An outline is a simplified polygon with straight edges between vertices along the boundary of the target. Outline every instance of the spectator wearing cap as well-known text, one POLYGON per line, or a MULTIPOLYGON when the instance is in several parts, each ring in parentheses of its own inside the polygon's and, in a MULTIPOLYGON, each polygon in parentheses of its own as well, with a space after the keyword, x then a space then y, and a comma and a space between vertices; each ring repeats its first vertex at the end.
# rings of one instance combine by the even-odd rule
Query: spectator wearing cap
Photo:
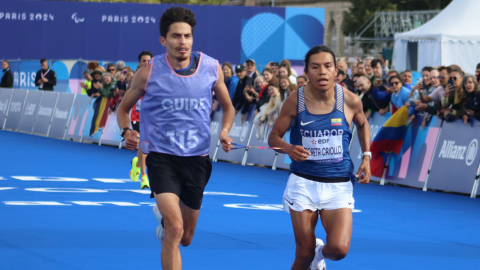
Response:
POLYGON ((14 78, 12 73, 10 69, 9 63, 7 60, 3 60, 2 62, 2 66, 3 74, 1 78, 0 84, 0 88, 13 88, 14 84, 14 78))
POLYGON ((224 77, 225 83, 229 92, 231 101, 233 99, 235 92, 239 79, 234 73, 232 65, 228 62, 225 62, 222 66, 222 70, 224 77))
POLYGON ((336 78, 335 76, 335 81, 336 83, 341 85, 346 88, 353 93, 355 93, 355 90, 354 83, 352 80, 348 79, 346 74, 345 74, 343 70, 339 69, 338 70, 336 78))
POLYGON ((83 75, 85 79, 85 81, 80 83, 80 87, 82 87, 82 95, 87 95, 87 91, 92 87, 92 79, 91 73, 94 71, 90 69, 86 69, 83 73, 83 75))
POLYGON ((238 113, 241 109, 242 113, 242 123, 244 122, 246 113, 250 107, 250 103, 248 103, 245 97, 244 92, 246 89, 247 84, 251 86, 252 84, 253 86, 253 81, 251 77, 246 76, 246 73, 245 66, 238 64, 240 65, 236 65, 235 70, 236 74, 239 79, 234 96, 232 102, 233 105, 235 109, 235 112, 238 113))
POLYGON ((54 86, 56 85, 57 81, 55 71, 50 68, 49 68, 47 60, 44 58, 40 60, 41 65, 41 69, 37 72, 35 79, 35 86, 39 86, 39 90, 52 91, 54 91, 54 86))
POLYGON ((348 74, 348 70, 347 63, 346 63, 343 61, 337 61, 337 64, 338 70, 342 70, 344 73, 344 75, 347 75, 348 74))
POLYGON ((279 63, 277 62, 270 62, 269 68, 270 67, 274 76, 274 77, 278 77, 279 75, 279 63))
POLYGON ((246 76, 252 78, 252 82, 254 81, 257 75, 256 70, 256 64, 254 60, 252 59, 248 59, 246 62, 246 67, 245 72, 246 70, 246 76))
POLYGON ((480 121, 480 88, 476 80, 476 78, 472 75, 466 75, 463 79, 462 85, 464 90, 466 93, 467 101, 464 112, 463 119, 466 125, 470 118, 474 118, 480 121))

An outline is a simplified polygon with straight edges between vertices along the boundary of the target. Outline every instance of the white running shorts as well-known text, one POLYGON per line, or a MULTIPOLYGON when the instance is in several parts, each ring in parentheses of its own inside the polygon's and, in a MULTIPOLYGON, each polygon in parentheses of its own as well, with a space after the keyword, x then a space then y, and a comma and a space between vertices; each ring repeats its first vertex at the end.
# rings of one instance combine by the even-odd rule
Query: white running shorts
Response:
POLYGON ((354 209, 353 186, 351 182, 329 183, 318 182, 306 179, 291 173, 289 177, 283 198, 283 202, 284 210, 289 213, 291 209, 295 211, 301 212, 308 209, 312 211, 323 210, 333 210, 343 208, 347 208, 354 209))

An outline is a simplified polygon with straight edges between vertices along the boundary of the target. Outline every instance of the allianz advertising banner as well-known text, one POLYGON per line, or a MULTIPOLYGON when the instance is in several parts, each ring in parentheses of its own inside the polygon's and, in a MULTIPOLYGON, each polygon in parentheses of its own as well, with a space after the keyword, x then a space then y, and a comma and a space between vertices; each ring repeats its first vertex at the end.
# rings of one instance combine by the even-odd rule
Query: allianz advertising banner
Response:
POLYGON ((473 121, 466 125, 460 120, 443 124, 434 156, 434 158, 427 185, 427 188, 470 194, 473 186, 477 170, 480 160, 479 146, 480 138, 480 132, 479 121, 473 121))

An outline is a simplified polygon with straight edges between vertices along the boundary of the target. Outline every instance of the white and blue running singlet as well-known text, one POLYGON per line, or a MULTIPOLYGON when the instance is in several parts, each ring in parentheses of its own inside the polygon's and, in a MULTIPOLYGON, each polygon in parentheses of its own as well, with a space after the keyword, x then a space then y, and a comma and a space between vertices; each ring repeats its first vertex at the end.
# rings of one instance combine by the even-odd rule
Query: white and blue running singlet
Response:
POLYGON ((298 162, 292 161, 290 168, 290 172, 302 176, 309 176, 310 180, 314 180, 317 178, 326 179, 327 183, 329 178, 334 182, 344 182, 347 178, 352 181, 355 179, 353 173, 354 167, 349 154, 349 147, 352 135, 349 125, 345 117, 344 110, 344 89, 339 85, 335 83, 335 98, 336 102, 332 111, 326 114, 316 115, 309 112, 305 104, 304 87, 300 88, 297 93, 298 100, 297 105, 297 114, 294 126, 291 131, 290 136, 290 143, 293 145, 301 145, 311 154, 306 161, 298 162))

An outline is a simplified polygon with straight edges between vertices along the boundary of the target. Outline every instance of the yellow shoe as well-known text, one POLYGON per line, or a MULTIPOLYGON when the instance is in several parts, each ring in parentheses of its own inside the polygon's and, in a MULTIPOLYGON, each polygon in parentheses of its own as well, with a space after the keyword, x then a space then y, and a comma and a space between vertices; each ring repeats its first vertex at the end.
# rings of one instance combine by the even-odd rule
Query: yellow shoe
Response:
POLYGON ((150 188, 149 183, 148 176, 146 175, 142 175, 141 185, 141 189, 145 189, 150 188))
POLYGON ((132 168, 130 172, 130 177, 133 182, 137 182, 139 180, 140 172, 140 167, 137 167, 137 165, 138 157, 134 157, 131 163, 132 164, 132 168))

